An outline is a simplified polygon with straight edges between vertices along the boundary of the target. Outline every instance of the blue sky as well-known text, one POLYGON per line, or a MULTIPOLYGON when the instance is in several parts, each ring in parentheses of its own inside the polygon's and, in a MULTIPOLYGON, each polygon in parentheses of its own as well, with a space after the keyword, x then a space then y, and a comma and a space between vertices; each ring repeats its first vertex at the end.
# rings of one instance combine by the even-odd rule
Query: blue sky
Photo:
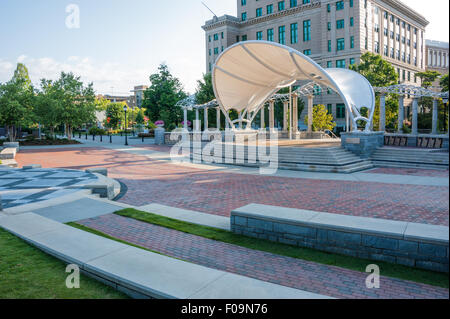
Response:
MULTIPOLYGON (((149 84, 148 76, 153 73, 161 62, 166 62, 175 76, 179 77, 187 90, 193 93, 197 81, 205 70, 205 52, 204 33, 200 26, 213 15, 202 5, 200 0, 178 0, 166 1, 144 0, 13 0, 0 0, 0 83, 10 78, 18 61, 25 63, 29 69, 33 82, 37 83, 40 78, 56 78, 61 70, 72 71, 82 77, 86 81, 93 81, 98 93, 128 94, 134 85, 149 84), (80 29, 67 29, 65 22, 68 15, 65 8, 71 4, 77 4, 80 10, 80 29)), ((448 41, 448 0, 429 0, 436 4, 432 6, 420 0, 404 0, 403 2, 424 15, 432 23, 427 31, 427 38, 448 41)), ((236 0, 204 0, 217 15, 236 14, 236 0)))

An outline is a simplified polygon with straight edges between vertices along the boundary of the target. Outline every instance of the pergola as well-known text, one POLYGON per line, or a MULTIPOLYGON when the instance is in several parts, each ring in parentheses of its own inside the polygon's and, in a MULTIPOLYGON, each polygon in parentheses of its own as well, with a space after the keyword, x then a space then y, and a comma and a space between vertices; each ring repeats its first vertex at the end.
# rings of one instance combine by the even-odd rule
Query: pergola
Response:
POLYGON ((394 85, 387 87, 375 87, 373 91, 379 93, 380 103, 380 116, 379 131, 385 131, 386 122, 385 124, 386 113, 385 111, 386 99, 386 95, 390 94, 394 94, 398 96, 399 105, 398 120, 398 133, 402 133, 403 125, 405 114, 405 97, 410 97, 413 99, 412 104, 412 135, 418 135, 418 111, 419 99, 423 97, 429 97, 433 99, 432 120, 432 134, 434 135, 438 134, 437 128, 438 118, 438 103, 439 99, 443 99, 444 103, 448 103, 449 92, 445 92, 443 93, 434 91, 420 87, 410 85, 400 84, 398 85, 394 85))

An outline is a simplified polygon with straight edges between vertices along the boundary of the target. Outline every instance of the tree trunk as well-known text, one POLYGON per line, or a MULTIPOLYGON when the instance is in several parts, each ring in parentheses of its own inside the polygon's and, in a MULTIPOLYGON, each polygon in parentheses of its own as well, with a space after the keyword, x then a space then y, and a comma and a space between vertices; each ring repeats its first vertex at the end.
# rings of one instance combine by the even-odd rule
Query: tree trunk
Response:
POLYGON ((72 138, 72 128, 68 123, 66 126, 66 133, 68 140, 71 140, 72 138))
POLYGON ((16 129, 14 125, 12 125, 7 127, 8 129, 9 141, 11 142, 15 142, 16 140, 16 129))

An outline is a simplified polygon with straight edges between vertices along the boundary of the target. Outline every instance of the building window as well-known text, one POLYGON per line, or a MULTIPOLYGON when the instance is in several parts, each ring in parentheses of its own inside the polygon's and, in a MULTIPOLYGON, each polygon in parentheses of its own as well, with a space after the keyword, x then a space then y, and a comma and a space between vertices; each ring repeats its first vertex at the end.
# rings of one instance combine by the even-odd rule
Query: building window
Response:
POLYGON ((208 41, 211 42, 211 35, 208 36, 208 41))
POLYGON ((394 48, 391 48, 390 51, 390 56, 391 58, 395 58, 394 48))
POLYGON ((291 40, 291 44, 295 44, 298 43, 298 24, 296 23, 294 23, 290 25, 290 32, 291 40))
POLYGON ((266 10, 267 8, 267 14, 272 14, 273 12, 273 4, 269 4, 271 5, 267 5, 266 10))
POLYGON ((240 40, 239 36, 236 36, 236 42, 239 42, 240 40))
POLYGON ((221 39, 224 39, 224 32, 221 32, 221 39))
POLYGON ((211 49, 209 49, 209 56, 211 56, 212 52, 211 53, 211 49))
POLYGON ((337 40, 337 51, 340 51, 345 49, 345 40, 344 38, 340 38, 338 39, 337 40))
POLYGON ((304 21, 303 22, 303 40, 304 42, 312 40, 311 39, 311 20, 306 20, 304 21))
POLYGON ((307 4, 310 3, 310 0, 303 0, 302 2, 303 4, 307 4))
POLYGON ((311 49, 307 49, 303 51, 303 54, 307 56, 311 55, 311 49))
POLYGON ((344 9, 344 1, 339 1, 337 2, 336 3, 336 9, 337 11, 340 10, 344 9))
POLYGON ((256 17, 258 17, 262 16, 262 8, 257 8, 256 11, 256 17))
POLYGON ((353 50, 354 46, 354 36, 351 36, 350 39, 350 48, 352 48, 353 50))
POLYGON ((344 68, 346 67, 345 60, 346 59, 341 59, 343 60, 337 60, 336 63, 336 67, 339 68, 344 68))
POLYGON ((245 6, 246 4, 246 0, 241 0, 241 6, 245 6))
POLYGON ((219 51, 218 47, 215 47, 214 50, 214 55, 218 55, 219 53, 219 51))
POLYGON ((327 104, 327 110, 328 114, 332 114, 332 104, 327 104))
POLYGON ((297 6, 297 0, 290 0, 290 8, 298 7, 297 6))
POLYGON ((327 12, 331 12, 331 4, 327 4, 327 12))
POLYGON ((327 61, 327 68, 332 68, 332 61, 327 61))
POLYGON ((354 65, 355 63, 355 58, 350 58, 350 65, 354 65))
POLYGON ((213 71, 212 70, 212 66, 210 62, 209 64, 209 72, 213 71))
POLYGON ((345 111, 345 104, 336 104, 336 118, 343 119, 341 118, 345 118, 346 114, 345 116, 346 109, 345 111))
POLYGON ((218 39, 218 34, 214 34, 214 41, 217 41, 218 39))
POLYGON ((350 17, 350 27, 353 27, 354 25, 354 18, 352 17, 350 17))
POLYGON ((350 0, 350 7, 353 7, 354 3, 354 1, 352 0, 350 0))
POLYGON ((384 49, 383 52, 385 56, 388 56, 389 52, 388 50, 388 46, 386 45, 384 45, 384 49))
POLYGON ((331 22, 328 22, 327 26, 327 30, 330 31, 331 29, 331 22))
POLYGON ((280 1, 279 3, 278 1, 278 11, 281 11, 285 9, 285 3, 284 1, 280 1))
POLYGON ((221 52, 225 51, 224 50, 224 46, 221 46, 221 52))
POLYGON ((342 20, 337 20, 336 23, 336 28, 339 29, 343 29, 345 24, 344 21, 344 19, 340 19, 342 20))
POLYGON ((375 41, 374 46, 374 51, 375 53, 379 53, 379 42, 377 41, 375 41))
POLYGON ((241 19, 242 21, 246 21, 247 19, 247 13, 245 12, 244 11, 241 15, 241 19))
POLYGON ((331 52, 332 51, 331 44, 331 40, 328 40, 328 52, 331 52))
POLYGON ((272 29, 268 29, 267 32, 267 41, 274 41, 274 30, 272 29))
POLYGON ((263 40, 263 35, 262 31, 258 31, 256 34, 256 40, 263 40))
POLYGON ((285 44, 285 26, 281 26, 278 28, 279 34, 279 43, 281 44, 285 44))
POLYGON ((247 35, 242 35, 242 41, 247 41, 247 35))

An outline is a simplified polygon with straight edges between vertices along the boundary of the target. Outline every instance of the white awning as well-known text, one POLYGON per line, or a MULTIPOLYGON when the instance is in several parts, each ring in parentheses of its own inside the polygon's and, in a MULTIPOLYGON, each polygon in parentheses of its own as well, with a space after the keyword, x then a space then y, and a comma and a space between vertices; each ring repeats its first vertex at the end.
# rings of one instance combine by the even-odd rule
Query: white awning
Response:
MULTIPOLYGON (((358 73, 344 69, 324 69, 311 59, 303 54, 289 47, 272 42, 262 41, 244 41, 227 48, 218 58, 213 70, 213 85, 217 102, 226 111, 233 109, 241 112, 245 110, 249 112, 257 111, 272 95, 282 88, 287 87, 298 81, 312 81, 322 86, 330 88, 340 95, 349 110, 359 110, 363 107, 367 107, 371 112, 375 106, 375 97, 372 87, 368 81, 358 73)), ((361 117, 356 113, 357 118, 361 117)))

